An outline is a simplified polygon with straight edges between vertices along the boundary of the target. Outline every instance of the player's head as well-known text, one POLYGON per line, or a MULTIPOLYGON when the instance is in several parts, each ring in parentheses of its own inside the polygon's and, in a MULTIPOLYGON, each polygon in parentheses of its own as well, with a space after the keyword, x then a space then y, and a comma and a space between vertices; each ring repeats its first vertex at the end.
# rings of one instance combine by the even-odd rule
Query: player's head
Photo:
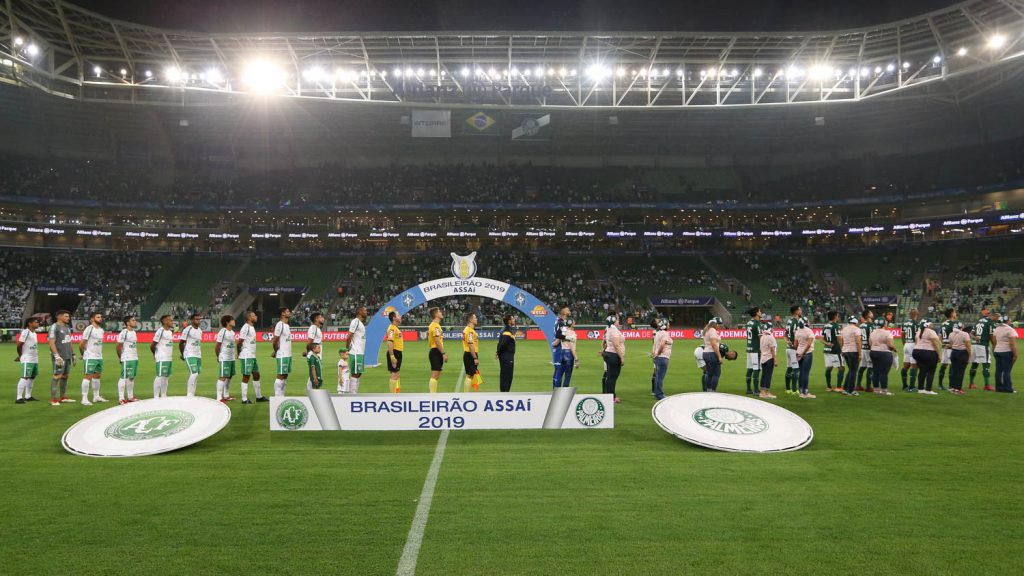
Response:
POLYGON ((311 317, 311 323, 318 326, 322 325, 324 322, 324 315, 320 312, 314 312, 311 317))
POLYGON ((828 311, 827 315, 828 321, 833 323, 838 321, 839 316, 839 312, 834 310, 830 310, 832 311, 828 311))
POLYGON ((747 312, 750 317, 754 319, 761 319, 761 311, 760 307, 752 307, 747 312))
POLYGON ((952 308, 949 308, 944 311, 944 315, 947 320, 952 320, 956 319, 957 315, 957 314, 956 310, 952 308))
POLYGON ((442 310, 438 307, 431 307, 428 311, 428 316, 434 321, 438 321, 442 319, 442 310))
POLYGON ((171 329, 173 321, 171 314, 166 314, 162 316, 161 315, 160 320, 161 326, 165 329, 171 329))
POLYGON ((196 313, 191 315, 189 320, 192 327, 197 328, 199 327, 201 320, 200 314, 196 313))
POLYGON ((911 319, 916 321, 917 320, 919 316, 919 312, 917 308, 912 308, 909 314, 911 319))
POLYGON ((349 354, 349 352, 347 348, 341 348, 338 350, 339 356, 343 359, 347 359, 349 354))
POLYGON ((102 323, 103 319, 103 313, 96 311, 89 313, 89 318, 90 324, 98 326, 102 323))
POLYGON ((516 317, 512 314, 505 314, 503 317, 503 321, 505 325, 510 326, 515 326, 516 322, 516 317))
POLYGON ((245 313, 246 322, 250 324, 255 324, 255 323, 257 319, 257 315, 255 311, 249 311, 245 313))
POLYGON ((794 305, 790 307, 790 311, 791 315, 795 317, 799 317, 802 316, 802 309, 800 305, 794 305))
POLYGON ((359 306, 356 310, 356 317, 362 321, 365 321, 367 314, 367 308, 364 306, 359 306))
POLYGON ((388 319, 392 324, 397 325, 401 323, 401 315, 395 311, 391 311, 388 315, 388 319))
POLYGON ((225 328, 231 329, 234 325, 234 317, 231 315, 223 315, 220 319, 220 325, 225 328))
POLYGON ((130 330, 134 330, 137 324, 136 317, 130 314, 123 317, 123 321, 125 328, 130 330))
POLYGON ((989 310, 989 316, 990 320, 994 321, 998 321, 1000 317, 1000 313, 995 310, 991 310, 990 312, 989 310))
POLYGON ((287 321, 291 316, 291 311, 289 307, 284 307, 279 309, 279 319, 283 321, 287 321))
POLYGON ((31 317, 24 321, 24 328, 26 328, 33 331, 38 328, 39 324, 39 319, 35 317, 31 317))
POLYGON ((738 355, 737 351, 733 350, 730 350, 724 354, 723 357, 727 360, 732 361, 737 359, 738 355))
POLYGON ((61 309, 55 313, 55 317, 58 322, 65 324, 70 321, 70 312, 66 310, 61 309))
POLYGON ((477 321, 477 316, 474 312, 470 312, 466 317, 466 319, 467 325, 471 326, 475 326, 477 321))
POLYGON ((864 321, 871 320, 873 317, 873 313, 871 309, 866 309, 861 312, 861 319, 864 321))

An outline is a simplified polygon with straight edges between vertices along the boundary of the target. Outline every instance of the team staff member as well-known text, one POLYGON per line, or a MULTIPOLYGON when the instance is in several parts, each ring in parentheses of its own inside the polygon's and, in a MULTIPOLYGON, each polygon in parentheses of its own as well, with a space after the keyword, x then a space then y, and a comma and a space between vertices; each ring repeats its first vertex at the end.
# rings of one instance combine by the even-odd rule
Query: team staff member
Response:
POLYGON ((770 389, 773 372, 775 367, 778 363, 777 358, 777 349, 778 343, 771 331, 771 327, 769 323, 764 323, 760 334, 759 343, 761 364, 760 375, 760 388, 759 397, 766 399, 776 399, 775 395, 771 394, 770 389))
POLYGON ((429 383, 429 390, 431 394, 437 392, 439 378, 445 364, 448 360, 448 356, 444 350, 444 339, 443 330, 440 324, 443 316, 440 308, 433 306, 428 312, 431 318, 431 322, 428 328, 428 337, 429 351, 428 356, 431 373, 429 383))
POLYGON ((654 392, 656 400, 660 400, 665 397, 663 387, 664 381, 669 365, 672 352, 673 340, 668 331, 669 326, 667 320, 659 318, 656 332, 653 341, 653 345, 651 356, 654 362, 655 370, 654 392))
POLYGON ((71 341, 70 312, 66 310, 58 310, 55 314, 56 322, 50 326, 48 333, 48 346, 50 350, 52 363, 51 396, 51 405, 55 406, 61 403, 71 403, 76 402, 66 395, 68 377, 73 366, 75 357, 71 341))
POLYGON ((1012 383, 1011 374, 1013 366, 1018 358, 1018 351, 1016 341, 1017 335, 1015 329, 1008 325, 1008 319, 1004 314, 1000 319, 998 324, 993 331, 992 337, 993 351, 996 361, 996 373, 995 392, 1016 393, 1012 383))
POLYGON ((809 392, 809 377, 813 361, 814 343, 815 339, 813 331, 807 324, 807 321, 801 318, 798 322, 795 337, 797 345, 797 359, 799 364, 798 383, 799 397, 807 399, 813 399, 817 397, 809 392))
POLYGON ((843 394, 847 396, 858 396, 859 394, 856 390, 856 378, 859 366, 863 345, 857 316, 849 316, 848 323, 840 332, 842 356, 847 366, 847 370, 843 386, 843 394))
POLYGON ((624 365, 625 353, 625 339, 620 329, 620 320, 618 314, 611 314, 606 319, 606 326, 605 337, 602 343, 602 355, 606 368, 606 373, 602 383, 602 393, 613 395, 614 403, 622 402, 615 391, 618 378, 624 365))
POLYGON ((843 339, 841 335, 842 327, 839 323, 839 312, 830 310, 827 315, 828 323, 823 327, 822 336, 825 347, 824 354, 826 387, 829 392, 841 390, 845 371, 842 358, 842 349, 843 339), (835 389, 832 385, 832 372, 834 368, 838 369, 835 389))
POLYGON ((404 348, 404 340, 400 327, 401 317, 396 311, 392 311, 387 315, 391 323, 387 329, 385 339, 387 347, 388 370, 390 374, 390 388, 392 393, 400 393, 401 382, 400 381, 400 373, 404 348))
POLYGON ((497 345, 496 354, 500 369, 499 388, 501 392, 510 392, 512 384, 514 369, 514 361, 516 346, 516 319, 514 315, 510 314, 506 314, 503 318, 504 326, 497 345))
POLYGON ((470 312, 467 317, 467 325, 463 331, 462 345, 464 353, 463 358, 465 372, 464 385, 464 392, 475 391, 479 391, 479 386, 482 381, 479 371, 479 342, 475 327, 477 323, 477 318, 475 313, 470 312))
POLYGON ((888 389, 889 373, 897 354, 891 331, 885 328, 880 328, 871 332, 869 340, 869 353, 873 366, 873 378, 870 384, 876 394, 888 396, 893 395, 888 389))
POLYGON ((990 370, 991 360, 990 351, 992 330, 996 326, 997 312, 982 311, 982 316, 976 324, 973 335, 975 340, 972 350, 973 359, 970 370, 970 389, 976 389, 975 378, 980 363, 982 367, 984 389, 989 391, 994 390, 990 384, 991 374, 990 370))
POLYGON ((916 388, 917 364, 913 357, 914 345, 920 326, 918 309, 914 308, 910 312, 909 318, 902 323, 903 357, 903 364, 901 372, 901 377, 903 390, 907 391, 911 388, 916 388))
POLYGON ((21 363, 21 376, 17 384, 16 403, 23 403, 36 400, 32 395, 32 385, 38 374, 38 344, 36 332, 40 323, 37 318, 29 318, 25 322, 17 343, 17 356, 14 360, 21 363))
POLYGON ((920 326, 920 330, 917 337, 913 354, 918 366, 918 381, 917 392, 921 394, 936 395, 932 389, 936 368, 939 361, 939 354, 942 349, 942 344, 940 338, 932 328, 930 322, 926 319, 922 319, 920 326))
POLYGON ((950 393, 961 395, 964 394, 963 389, 963 382, 968 363, 970 363, 972 354, 972 342, 971 337, 966 331, 956 328, 950 336, 949 340, 951 365, 950 370, 950 385, 949 389, 950 393))
POLYGON ((704 347, 704 359, 707 369, 707 391, 716 392, 721 374, 723 360, 720 348, 721 341, 718 332, 717 327, 722 324, 722 319, 718 317, 713 317, 703 329, 704 347))

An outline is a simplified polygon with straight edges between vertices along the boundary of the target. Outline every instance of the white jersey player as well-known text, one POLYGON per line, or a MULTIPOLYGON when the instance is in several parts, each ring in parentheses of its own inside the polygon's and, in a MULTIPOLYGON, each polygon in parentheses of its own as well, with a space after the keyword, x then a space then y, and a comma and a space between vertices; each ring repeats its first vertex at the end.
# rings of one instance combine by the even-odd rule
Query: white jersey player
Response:
POLYGON ((292 352, 292 341, 289 320, 291 316, 291 310, 287 308, 281 308, 279 315, 279 320, 274 329, 273 348, 273 355, 276 365, 275 396, 284 396, 288 376, 291 372, 292 352))
POLYGON ((365 322, 367 317, 367 309, 363 306, 359 306, 356 311, 356 317, 350 322, 349 329, 348 343, 349 357, 349 365, 351 373, 350 387, 349 391, 352 393, 358 393, 360 379, 365 369, 365 356, 366 334, 365 322))
POLYGON ((167 397, 170 377, 172 372, 173 346, 173 333, 172 316, 165 315, 160 318, 161 325, 155 332, 150 349, 154 356, 155 364, 155 376, 153 384, 154 398, 167 397))
POLYGON ((233 400, 229 393, 230 380, 235 375, 236 339, 234 328, 235 319, 230 315, 224 315, 220 320, 222 328, 215 337, 218 365, 217 400, 224 402, 233 400))
POLYGON ((39 325, 38 319, 30 318, 25 322, 25 326, 19 335, 17 347, 18 353, 18 359, 21 365, 21 376, 17 384, 16 403, 23 403, 36 400, 32 395, 32 385, 38 374, 38 341, 36 331, 39 325))
POLYGON ((107 402, 104 398, 100 396, 100 386, 103 369, 103 341, 104 337, 103 322, 103 314, 95 312, 90 315, 90 324, 83 332, 80 347, 84 363, 84 377, 82 383, 82 405, 90 405, 94 402, 107 402), (88 394, 90 383, 93 391, 93 401, 89 403, 88 394))
POLYGON ((198 381, 202 368, 202 344, 203 332, 200 327, 201 319, 200 314, 193 314, 190 318, 190 324, 181 331, 179 350, 181 357, 186 363, 189 373, 186 396, 195 396, 198 381))
POLYGON ((257 402, 265 402, 270 401, 263 396, 261 391, 260 374, 256 353, 256 344, 257 332, 255 328, 257 317, 255 312, 250 311, 246 313, 246 322, 239 331, 237 345, 242 377, 242 404, 252 404, 248 399, 248 385, 251 378, 257 402))

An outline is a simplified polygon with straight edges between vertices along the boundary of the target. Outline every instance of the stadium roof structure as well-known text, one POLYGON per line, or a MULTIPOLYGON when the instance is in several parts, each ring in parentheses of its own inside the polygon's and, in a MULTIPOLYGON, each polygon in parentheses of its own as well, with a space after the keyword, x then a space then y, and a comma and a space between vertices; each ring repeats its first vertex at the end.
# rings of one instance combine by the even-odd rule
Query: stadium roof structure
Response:
POLYGON ((215 34, 160 29, 111 19, 61 0, 1 0, 0 5, 0 81, 33 86, 56 95, 88 101, 176 104, 212 103, 224 93, 438 108, 591 109, 662 109, 784 106, 862 101, 913 90, 928 90, 958 103, 1024 72, 1024 0, 971 0, 905 20, 856 29, 810 32, 612 32, 590 33, 546 32, 379 32, 215 34))

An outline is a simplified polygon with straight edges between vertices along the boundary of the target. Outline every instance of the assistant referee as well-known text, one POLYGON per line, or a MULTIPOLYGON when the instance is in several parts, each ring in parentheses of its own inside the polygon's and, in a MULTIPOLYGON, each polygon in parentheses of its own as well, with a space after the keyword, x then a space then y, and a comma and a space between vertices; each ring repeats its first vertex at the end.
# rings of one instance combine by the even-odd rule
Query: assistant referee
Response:
POLYGON ((443 330, 440 324, 442 317, 441 309, 437 307, 431 307, 428 312, 431 322, 428 328, 428 339, 429 349, 428 356, 431 372, 429 382, 429 389, 430 393, 436 393, 438 388, 438 381, 445 364, 448 360, 448 357, 444 350, 444 339, 443 330))

